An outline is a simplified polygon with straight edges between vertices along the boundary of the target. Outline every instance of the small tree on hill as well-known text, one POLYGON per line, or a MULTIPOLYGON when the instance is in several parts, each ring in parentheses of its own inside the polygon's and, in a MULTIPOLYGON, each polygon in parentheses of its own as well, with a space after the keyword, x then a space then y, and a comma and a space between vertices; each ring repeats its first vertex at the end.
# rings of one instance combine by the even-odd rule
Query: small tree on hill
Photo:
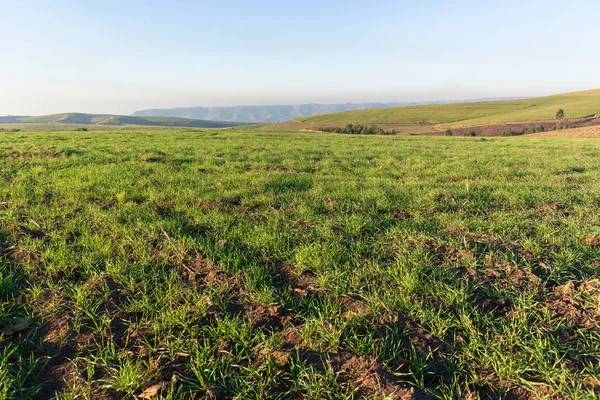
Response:
POLYGON ((453 134, 453 132, 449 129, 445 132, 445 136, 452 136, 453 134))
POLYGON ((556 119, 560 120, 564 119, 565 115, 563 109, 559 109, 556 114, 556 119))

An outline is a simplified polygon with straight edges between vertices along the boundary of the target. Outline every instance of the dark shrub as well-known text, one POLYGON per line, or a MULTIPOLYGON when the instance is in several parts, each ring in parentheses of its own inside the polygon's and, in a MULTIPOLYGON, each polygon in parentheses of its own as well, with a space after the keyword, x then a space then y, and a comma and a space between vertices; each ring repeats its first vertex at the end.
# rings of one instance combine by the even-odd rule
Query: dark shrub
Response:
POLYGON ((534 133, 534 129, 532 128, 525 128, 521 131, 521 135, 525 135, 529 134, 534 133))
POLYGON ((317 128, 318 131, 334 133, 352 134, 375 135, 387 135, 396 134, 395 130, 390 131, 386 131, 383 129, 374 125, 371 126, 348 124, 344 128, 338 127, 323 127, 317 128))

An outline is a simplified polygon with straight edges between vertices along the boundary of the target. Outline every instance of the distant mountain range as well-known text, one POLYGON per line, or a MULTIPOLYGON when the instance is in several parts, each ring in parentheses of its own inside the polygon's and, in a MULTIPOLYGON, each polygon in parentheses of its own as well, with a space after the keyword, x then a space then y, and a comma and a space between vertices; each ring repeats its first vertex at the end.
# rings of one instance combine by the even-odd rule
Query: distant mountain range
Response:
POLYGON ((185 118, 154 116, 143 117, 99 114, 70 113, 39 116, 0 116, 0 124, 23 124, 28 123, 32 124, 55 123, 73 124, 96 125, 111 125, 115 126, 130 125, 153 126, 191 127, 206 128, 220 128, 236 126, 241 124, 234 122, 228 122, 209 120, 211 121, 185 118))
POLYGON ((175 108, 169 109, 149 109, 134 112, 131 116, 144 117, 173 117, 224 121, 244 123, 260 123, 279 122, 315 115, 360 110, 416 105, 457 103, 475 101, 508 100, 516 98, 492 98, 484 99, 457 101, 418 102, 404 103, 395 102, 391 103, 357 103, 335 104, 310 104, 288 105, 244 106, 198 107, 175 108))

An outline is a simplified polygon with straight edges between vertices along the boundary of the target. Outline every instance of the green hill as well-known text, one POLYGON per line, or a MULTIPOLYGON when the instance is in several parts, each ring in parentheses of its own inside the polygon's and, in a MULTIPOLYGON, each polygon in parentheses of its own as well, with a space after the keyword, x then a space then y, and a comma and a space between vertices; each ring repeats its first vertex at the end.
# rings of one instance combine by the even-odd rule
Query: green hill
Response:
POLYGON ((424 121, 439 125, 439 128, 457 126, 480 125, 493 123, 516 122, 550 120, 555 118, 556 111, 560 108, 564 109, 566 118, 581 118, 595 115, 600 112, 600 90, 584 91, 530 99, 503 101, 498 101, 412 106, 364 110, 314 116, 298 119, 303 122, 318 123, 386 124, 417 124, 424 121))
POLYGON ((72 124, 95 125, 106 125, 121 126, 125 125, 187 127, 210 128, 221 128, 241 125, 240 123, 232 122, 212 121, 191 119, 174 117, 142 117, 98 114, 70 113, 39 116, 12 116, 0 117, 0 124, 42 124, 49 123, 72 124))

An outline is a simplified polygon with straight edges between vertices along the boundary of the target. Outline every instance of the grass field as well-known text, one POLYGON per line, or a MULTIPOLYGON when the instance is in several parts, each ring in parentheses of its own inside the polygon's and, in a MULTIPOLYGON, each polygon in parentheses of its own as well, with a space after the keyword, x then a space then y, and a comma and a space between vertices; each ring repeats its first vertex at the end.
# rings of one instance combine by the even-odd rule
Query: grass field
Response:
MULTIPOLYGON (((7 124, 18 125, 25 124, 44 125, 55 124, 68 126, 76 124, 88 126, 122 126, 133 125, 142 126, 165 127, 212 128, 222 128, 243 125, 236 122, 212 121, 191 119, 174 117, 146 117, 100 114, 72 113, 64 113, 62 114, 57 114, 38 116, 8 116, 0 117, 0 124, 7 124)), ((31 129, 24 127, 27 130, 31 129)))
MULTIPOLYGON (((129 132, 138 133, 142 131, 147 132, 158 131, 156 130, 165 131, 171 130, 181 132, 202 132, 203 128, 188 127, 190 128, 175 127, 127 125, 119 125, 119 126, 99 124, 78 124, 56 123, 29 123, 25 124, 0 124, 0 133, 3 134, 14 130, 16 132, 69 132, 73 132, 79 129, 84 128, 91 132, 96 131, 129 132)), ((235 129, 256 130, 257 125, 243 125, 241 126, 236 126, 235 129)), ((234 128, 216 128, 225 130, 234 128)))
POLYGON ((56 392, 60 399, 144 398, 331 399, 363 398, 518 399, 591 399, 600 396, 600 293, 599 268, 600 142, 594 140, 326 135, 291 132, 171 130, 0 133, 0 398, 50 398, 56 392))
POLYGON ((438 128, 446 128, 458 126, 480 125, 493 123, 538 121, 554 119, 558 109, 563 108, 566 118, 582 118, 600 113, 600 90, 591 90, 546 97, 520 100, 432 105, 401 107, 355 111, 314 116, 300 119, 300 121, 316 124, 329 123, 378 124, 417 124, 422 121, 438 124, 438 128))

